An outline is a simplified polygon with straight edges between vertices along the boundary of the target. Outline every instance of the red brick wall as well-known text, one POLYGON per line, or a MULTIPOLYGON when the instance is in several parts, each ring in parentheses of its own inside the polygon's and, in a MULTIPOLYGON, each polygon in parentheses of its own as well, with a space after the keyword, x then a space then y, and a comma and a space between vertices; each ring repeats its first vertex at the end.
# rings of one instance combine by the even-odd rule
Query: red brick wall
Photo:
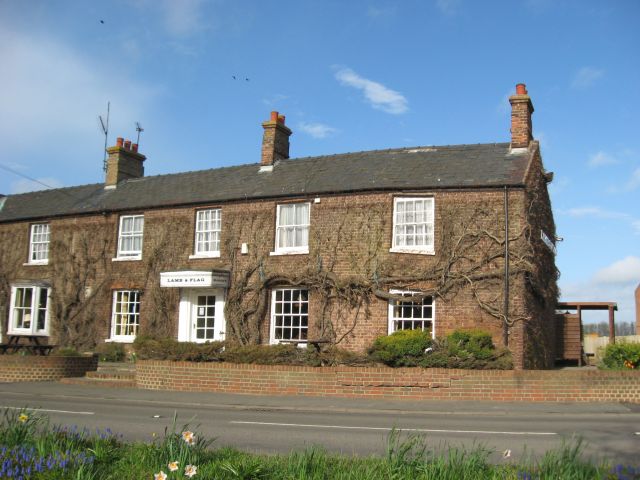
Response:
POLYGON ((136 381, 139 388, 158 390, 196 391, 275 395, 332 396, 358 398, 385 398, 419 400, 475 400, 545 402, 624 402, 640 403, 640 372, 570 371, 484 371, 409 368, 319 367, 300 367, 218 363, 200 363, 157 361, 138 361, 136 365, 136 381))
POLYGON ((33 356, 11 355, 0 355, 0 382, 20 382, 43 381, 53 381, 69 377, 83 377, 87 371, 97 371, 98 357, 94 356, 71 357, 55 356, 33 356))

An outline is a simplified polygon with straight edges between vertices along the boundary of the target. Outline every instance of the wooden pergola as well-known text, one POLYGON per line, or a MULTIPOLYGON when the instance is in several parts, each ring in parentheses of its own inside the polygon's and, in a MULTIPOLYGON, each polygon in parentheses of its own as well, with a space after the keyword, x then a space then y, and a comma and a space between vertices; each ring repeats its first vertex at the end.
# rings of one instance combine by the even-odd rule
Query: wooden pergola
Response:
POLYGON ((582 326, 582 321, 581 312, 586 310, 595 311, 597 310, 609 312, 609 342, 613 344, 615 341, 615 324, 614 311, 618 311, 617 303, 613 302, 559 302, 557 305, 557 310, 575 310, 582 326))

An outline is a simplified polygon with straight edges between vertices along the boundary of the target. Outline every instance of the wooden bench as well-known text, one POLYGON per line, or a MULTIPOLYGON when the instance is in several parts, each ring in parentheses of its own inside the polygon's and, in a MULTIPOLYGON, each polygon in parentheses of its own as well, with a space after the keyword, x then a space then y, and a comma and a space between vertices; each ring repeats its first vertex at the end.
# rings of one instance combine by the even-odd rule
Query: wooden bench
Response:
POLYGON ((41 344, 40 340, 44 337, 31 335, 9 335, 7 344, 0 344, 0 353, 4 354, 9 353, 15 353, 21 350, 23 350, 31 354, 44 356, 49 355, 51 351, 57 346, 55 345, 41 344), (27 343, 21 343, 21 339, 25 339, 27 343))

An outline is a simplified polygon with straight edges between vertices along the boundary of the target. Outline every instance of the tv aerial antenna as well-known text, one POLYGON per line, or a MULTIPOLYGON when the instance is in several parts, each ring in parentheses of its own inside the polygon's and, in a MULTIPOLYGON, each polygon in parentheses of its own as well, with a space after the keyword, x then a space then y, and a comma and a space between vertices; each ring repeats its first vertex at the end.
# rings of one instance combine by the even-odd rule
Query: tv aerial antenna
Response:
POLYGON ((140 135, 144 130, 139 122, 135 122, 137 134, 137 139, 136 143, 138 144, 139 147, 140 138, 140 135))
POLYGON ((105 138, 104 146, 103 163, 103 171, 107 171, 107 152, 108 136, 109 126, 110 106, 110 102, 108 102, 107 106, 107 110, 106 123, 103 119, 102 115, 99 115, 99 122, 105 138))

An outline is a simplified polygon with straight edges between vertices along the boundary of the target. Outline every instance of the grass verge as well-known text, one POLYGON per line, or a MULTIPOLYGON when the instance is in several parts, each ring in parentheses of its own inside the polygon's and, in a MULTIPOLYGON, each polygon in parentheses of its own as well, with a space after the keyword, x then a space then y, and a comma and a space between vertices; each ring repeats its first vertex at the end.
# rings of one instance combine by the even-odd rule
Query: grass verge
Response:
POLYGON ((224 480, 233 479, 375 480, 428 479, 450 480, 481 479, 640 479, 640 469, 622 465, 596 464, 583 458, 581 441, 577 441, 549 452, 539 459, 512 463, 506 451, 503 464, 496 465, 488 461, 492 451, 479 446, 469 450, 451 447, 444 452, 431 451, 421 437, 394 431, 388 436, 386 456, 362 458, 330 454, 317 447, 284 455, 255 455, 228 448, 214 448, 214 439, 204 439, 188 424, 178 427, 177 418, 163 434, 150 443, 126 442, 111 430, 95 431, 51 425, 47 417, 26 408, 21 410, 5 409, 0 424, 0 478, 45 480, 110 480, 147 479, 162 480, 191 478, 224 480))

